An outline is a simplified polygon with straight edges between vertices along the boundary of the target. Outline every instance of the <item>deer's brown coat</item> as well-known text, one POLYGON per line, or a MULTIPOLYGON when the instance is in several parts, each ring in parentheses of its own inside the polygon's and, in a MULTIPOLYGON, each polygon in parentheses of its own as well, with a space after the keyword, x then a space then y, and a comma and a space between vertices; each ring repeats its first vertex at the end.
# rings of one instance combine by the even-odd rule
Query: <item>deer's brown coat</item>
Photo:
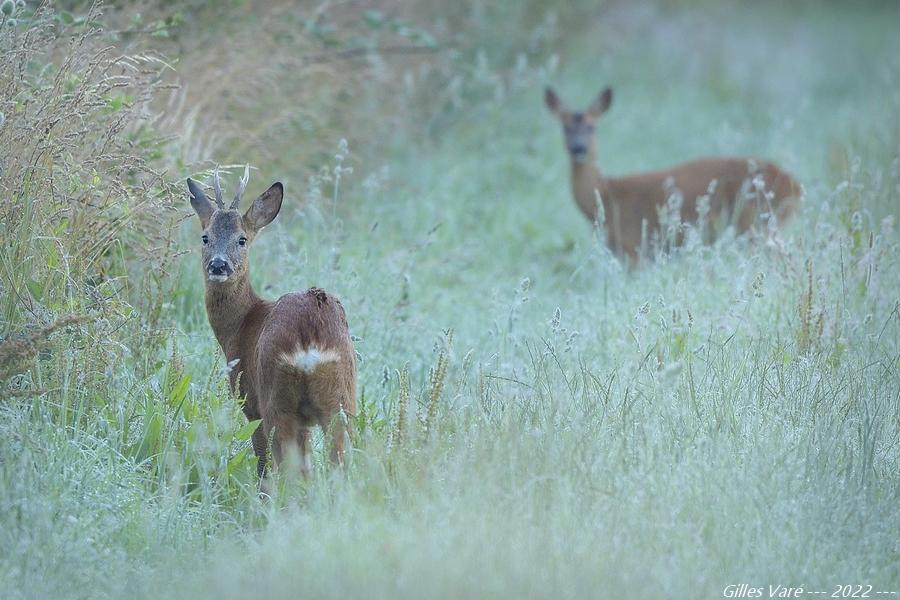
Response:
POLYGON ((243 411, 249 420, 262 419, 262 426, 255 431, 252 439, 260 476, 265 474, 268 438, 272 438, 274 463, 280 464, 290 449, 298 450, 303 473, 309 470, 310 426, 319 425, 331 434, 331 460, 337 463, 343 462, 345 425, 344 416, 356 415, 356 357, 343 307, 337 298, 318 288, 285 294, 273 302, 260 298, 253 289, 249 275, 249 245, 260 228, 273 220, 281 205, 281 186, 277 183, 259 197, 243 216, 236 210, 213 205, 193 183, 189 182, 194 207, 200 217, 204 232, 203 266, 206 272, 213 257, 224 259, 233 271, 224 282, 205 277, 205 302, 210 325, 231 367, 230 382, 233 390, 245 398, 243 411), (296 353, 316 349, 327 356, 307 371, 292 362, 296 353))

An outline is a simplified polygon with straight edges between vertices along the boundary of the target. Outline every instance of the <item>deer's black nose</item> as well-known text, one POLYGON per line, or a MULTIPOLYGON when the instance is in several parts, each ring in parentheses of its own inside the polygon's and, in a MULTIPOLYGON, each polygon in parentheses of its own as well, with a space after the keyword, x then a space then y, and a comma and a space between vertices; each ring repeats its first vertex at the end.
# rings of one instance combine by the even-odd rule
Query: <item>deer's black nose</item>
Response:
POLYGON ((586 154, 587 149, 586 146, 579 144, 571 145, 570 149, 571 153, 577 156, 586 154))
POLYGON ((208 271, 210 275, 229 275, 231 270, 229 266, 226 261, 220 258, 213 258, 208 264, 208 271))

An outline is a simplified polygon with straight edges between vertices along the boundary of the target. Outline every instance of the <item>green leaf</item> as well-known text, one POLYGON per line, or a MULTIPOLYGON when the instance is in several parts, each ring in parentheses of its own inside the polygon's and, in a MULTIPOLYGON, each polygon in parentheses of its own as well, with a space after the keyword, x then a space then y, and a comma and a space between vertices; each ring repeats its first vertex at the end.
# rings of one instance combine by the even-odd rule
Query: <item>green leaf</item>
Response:
POLYGON ((29 291, 33 298, 37 301, 41 301, 43 294, 44 288, 43 284, 33 279, 29 279, 26 285, 29 291))
POLYGON ((133 96, 122 94, 117 95, 112 95, 104 97, 104 100, 106 104, 104 111, 108 113, 114 113, 130 105, 135 100, 133 96))
POLYGON ((153 413, 148 419, 144 428, 144 433, 141 442, 136 451, 136 461, 141 462, 152 455, 156 454, 161 445, 162 423, 162 419, 160 413, 153 413))
POLYGON ((167 401, 170 406, 176 406, 182 403, 185 398, 190 382, 190 375, 185 375, 172 389, 168 394, 167 401))
POLYGON ((687 348, 687 335, 683 333, 678 333, 674 335, 673 343, 674 347, 674 355, 676 358, 684 354, 687 348))
POLYGON ((226 475, 230 477, 237 473, 242 466, 248 459, 250 454, 249 448, 243 448, 228 460, 226 466, 226 475))
POLYGON ((251 438, 253 434, 261 422, 262 421, 258 419, 250 421, 239 429, 234 435, 234 439, 242 442, 247 440, 251 438))

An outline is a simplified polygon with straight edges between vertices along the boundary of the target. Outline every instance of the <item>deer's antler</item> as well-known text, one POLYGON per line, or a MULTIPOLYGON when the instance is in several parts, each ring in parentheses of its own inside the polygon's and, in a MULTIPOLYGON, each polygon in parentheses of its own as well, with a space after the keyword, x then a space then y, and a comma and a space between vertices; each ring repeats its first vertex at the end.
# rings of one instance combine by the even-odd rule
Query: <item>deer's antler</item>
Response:
POLYGON ((242 196, 246 188, 249 178, 249 163, 245 167, 243 176, 240 178, 239 185, 234 198, 230 207, 230 209, 236 209, 239 207, 242 196))
POLYGON ((217 164, 214 173, 214 179, 215 201, 219 209, 225 209, 219 173, 219 168, 217 164))

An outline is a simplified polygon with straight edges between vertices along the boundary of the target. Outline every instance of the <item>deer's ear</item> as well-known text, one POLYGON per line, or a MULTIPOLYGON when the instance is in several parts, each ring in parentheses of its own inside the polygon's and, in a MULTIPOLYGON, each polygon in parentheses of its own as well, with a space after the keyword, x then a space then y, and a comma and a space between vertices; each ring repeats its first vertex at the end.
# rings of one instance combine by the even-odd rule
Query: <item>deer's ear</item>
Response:
POLYGON ((593 117, 598 117, 608 110, 612 101, 612 89, 608 87, 598 94, 598 95, 589 107, 588 111, 593 117))
POLYGON ((548 85, 545 89, 545 102, 549 110, 554 113, 559 113, 562 107, 562 103, 560 99, 554 90, 548 85))
POLYGON ((283 196, 283 187, 280 182, 276 182, 256 199, 244 215, 243 218, 244 227, 254 231, 258 230, 272 222, 279 212, 282 204, 283 196))
POLYGON ((200 219, 202 225, 205 229, 209 220, 215 209, 214 205, 208 198, 199 184, 188 177, 187 184, 190 195, 190 201, 192 207, 200 219))

